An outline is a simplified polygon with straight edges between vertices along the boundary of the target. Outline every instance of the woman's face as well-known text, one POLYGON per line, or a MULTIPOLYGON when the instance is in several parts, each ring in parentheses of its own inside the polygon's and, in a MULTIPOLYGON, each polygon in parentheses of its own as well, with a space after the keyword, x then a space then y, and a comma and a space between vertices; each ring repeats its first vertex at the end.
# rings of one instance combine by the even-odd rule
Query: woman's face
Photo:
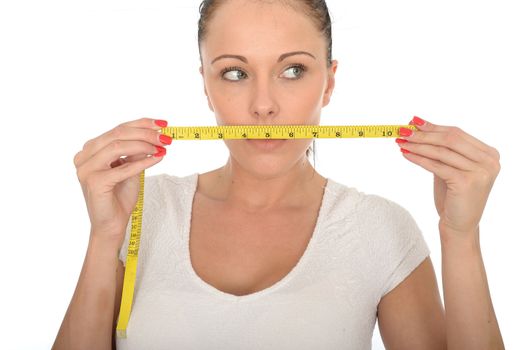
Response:
MULTIPOLYGON (((230 0, 220 5, 208 24, 207 35, 201 45, 202 66, 200 70, 204 80, 204 86, 210 108, 215 114, 218 125, 299 125, 303 124, 316 125, 320 122, 321 108, 328 104, 334 87, 334 76, 338 62, 333 60, 332 66, 328 69, 326 41, 309 17, 280 2, 236 0, 230 0), (222 55, 234 55, 240 58, 226 57, 222 55)), ((231 153, 231 160, 248 171, 266 177, 273 177, 285 172, 304 158, 312 139, 291 140, 224 140, 231 153)))

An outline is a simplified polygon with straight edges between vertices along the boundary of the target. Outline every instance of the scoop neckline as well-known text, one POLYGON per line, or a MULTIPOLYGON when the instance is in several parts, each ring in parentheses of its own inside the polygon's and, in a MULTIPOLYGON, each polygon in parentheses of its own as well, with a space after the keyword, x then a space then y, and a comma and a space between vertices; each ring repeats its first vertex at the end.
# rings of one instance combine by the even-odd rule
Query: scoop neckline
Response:
POLYGON ((198 173, 194 173, 189 176, 191 187, 191 192, 189 196, 189 206, 184 219, 186 224, 183 234, 184 260, 184 264, 189 275, 194 282, 201 288, 212 295, 221 299, 238 302, 256 299, 264 296, 276 290, 285 285, 297 275, 308 261, 311 255, 318 238, 322 220, 325 216, 329 203, 329 196, 333 181, 327 177, 327 179, 313 232, 305 250, 295 266, 282 278, 270 286, 258 291, 248 294, 240 296, 222 291, 203 280, 196 272, 193 267, 191 261, 189 240, 190 236, 193 202, 197 189, 198 173))

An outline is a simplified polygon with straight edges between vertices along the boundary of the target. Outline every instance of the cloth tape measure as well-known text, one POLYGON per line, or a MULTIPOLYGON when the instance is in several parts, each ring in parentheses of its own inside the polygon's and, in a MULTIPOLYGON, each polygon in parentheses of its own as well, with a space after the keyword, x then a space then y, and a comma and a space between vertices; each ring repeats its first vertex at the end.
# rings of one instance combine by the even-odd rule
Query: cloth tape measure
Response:
MULTIPOLYGON (((175 140, 210 140, 233 139, 287 139, 320 138, 371 138, 400 137, 399 128, 404 127, 409 129, 416 130, 416 126, 410 125, 356 125, 334 126, 308 125, 230 125, 226 126, 197 126, 165 127, 161 129, 161 133, 171 137, 175 140)), ((140 189, 137 202, 131 216, 131 233, 128 248, 121 303, 117 327, 117 337, 126 339, 126 330, 130 316, 134 292, 142 223, 142 217, 144 198, 144 186, 145 174, 144 169, 140 175, 140 189)))

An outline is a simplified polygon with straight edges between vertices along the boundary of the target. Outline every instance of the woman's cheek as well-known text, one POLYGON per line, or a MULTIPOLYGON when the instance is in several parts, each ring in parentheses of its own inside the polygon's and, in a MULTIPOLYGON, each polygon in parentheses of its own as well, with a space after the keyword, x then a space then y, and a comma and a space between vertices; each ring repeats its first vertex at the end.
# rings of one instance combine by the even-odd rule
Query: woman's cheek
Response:
POLYGON ((308 116, 317 116, 321 110, 323 99, 323 91, 319 86, 323 87, 323 83, 315 81, 309 80, 308 81, 297 83, 295 89, 288 89, 280 95, 283 96, 282 111, 287 110, 292 111, 294 115, 302 116, 304 119, 308 116))
POLYGON ((229 125, 242 124, 241 122, 237 122, 234 120, 227 119, 232 117, 237 118, 247 114, 249 108, 245 105, 246 99, 241 93, 237 94, 230 93, 228 94, 214 96, 212 103, 214 107, 214 112, 216 115, 216 119, 219 125, 229 125))

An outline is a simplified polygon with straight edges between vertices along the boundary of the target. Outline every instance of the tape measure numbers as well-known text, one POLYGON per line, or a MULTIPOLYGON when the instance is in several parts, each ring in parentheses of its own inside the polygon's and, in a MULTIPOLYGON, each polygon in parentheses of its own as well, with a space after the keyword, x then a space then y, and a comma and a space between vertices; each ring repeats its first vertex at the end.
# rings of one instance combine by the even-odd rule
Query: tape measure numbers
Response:
POLYGON ((126 261, 126 265, 123 286, 121 302, 119 316, 116 330, 118 338, 126 338, 126 331, 131 311, 135 283, 141 232, 142 224, 142 218, 144 198, 144 188, 145 174, 144 170, 140 174, 140 188, 137 202, 133 210, 131 217, 131 229, 126 261))
MULTIPOLYGON (((196 126, 166 127, 161 129, 161 133, 171 137, 175 140, 211 140, 234 139, 291 139, 314 138, 379 138, 400 137, 399 128, 404 127, 409 129, 416 130, 416 126, 410 125, 357 125, 335 126, 305 125, 235 125, 231 126, 196 126)), ((126 331, 131 312, 133 300, 141 233, 144 196, 144 188, 145 174, 143 170, 140 175, 140 188, 137 202, 131 216, 131 230, 130 234, 119 316, 116 330, 118 338, 126 338, 126 331)))
POLYGON ((368 138, 399 137, 399 128, 404 127, 416 130, 413 125, 361 125, 331 126, 309 125, 235 125, 231 126, 214 126, 166 127, 161 129, 161 133, 171 137, 176 140, 208 140, 231 139, 288 139, 311 138, 368 138))

